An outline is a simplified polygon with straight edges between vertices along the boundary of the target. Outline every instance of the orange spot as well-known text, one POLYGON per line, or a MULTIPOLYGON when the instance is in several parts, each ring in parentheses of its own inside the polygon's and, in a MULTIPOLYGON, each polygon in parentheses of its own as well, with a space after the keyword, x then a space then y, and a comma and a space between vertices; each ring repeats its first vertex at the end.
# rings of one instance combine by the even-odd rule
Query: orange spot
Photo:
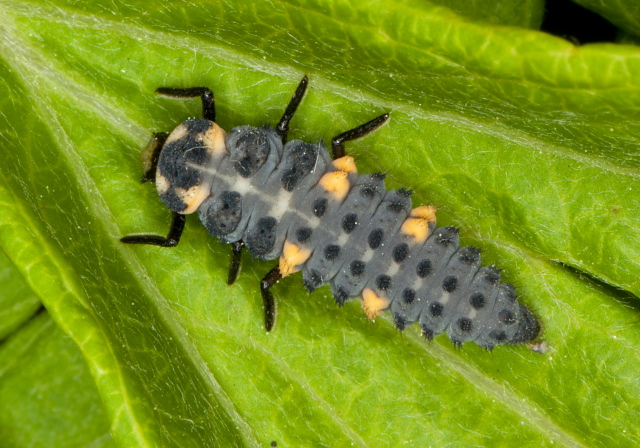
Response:
POLYGON ((428 205, 424 205, 415 208, 411 211, 410 216, 413 217, 421 218, 434 223, 436 222, 436 213, 437 209, 433 206, 428 205))
POLYGON ((279 269, 283 278, 295 272, 299 271, 299 266, 309 259, 311 255, 311 250, 306 248, 302 248, 286 240, 284 241, 283 255, 280 258, 279 265, 279 269))
POLYGON ((207 148, 210 153, 215 156, 226 154, 225 136, 226 134, 224 130, 219 126, 215 123, 212 122, 212 125, 204 132, 203 139, 203 143, 207 148))
POLYGON ((348 178, 348 173, 344 171, 333 171, 323 175, 319 182, 319 183, 327 192, 332 194, 337 200, 343 199, 347 194, 349 192, 350 186, 348 178))
POLYGON ((357 173, 357 169, 353 157, 345 156, 333 161, 332 163, 337 170, 323 175, 319 182, 319 183, 325 190, 333 195, 336 199, 340 200, 344 198, 349 191, 350 187, 348 176, 351 173, 357 173))
POLYGON ((338 159, 337 159, 332 162, 335 168, 339 171, 350 173, 357 173, 357 169, 355 163, 354 158, 349 156, 344 156, 338 159))
POLYGON ((176 194, 187 207, 179 213, 188 214, 195 212, 206 198, 211 194, 209 184, 202 184, 200 185, 194 186, 186 190, 179 188, 175 189, 176 194))
POLYGON ((364 288, 362 295, 363 298, 362 303, 362 307, 368 319, 372 320, 372 321, 388 307, 391 302, 386 298, 378 296, 373 290, 369 288, 364 288))
POLYGON ((417 244, 422 243, 428 238, 430 227, 435 226, 436 220, 435 214, 436 210, 435 207, 429 206, 421 206, 412 210, 409 217, 403 222, 401 229, 403 233, 412 237, 417 244))

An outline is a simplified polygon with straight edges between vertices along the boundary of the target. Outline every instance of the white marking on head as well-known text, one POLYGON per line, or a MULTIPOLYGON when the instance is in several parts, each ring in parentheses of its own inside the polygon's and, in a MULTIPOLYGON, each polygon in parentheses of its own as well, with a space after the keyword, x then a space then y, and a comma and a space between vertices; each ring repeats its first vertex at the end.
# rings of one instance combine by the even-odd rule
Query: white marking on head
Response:
POLYGON ((155 181, 158 194, 161 195, 165 194, 170 188, 171 184, 167 178, 158 170, 157 169, 155 181))
POLYGON ((189 130, 186 124, 182 123, 176 127, 171 133, 165 142, 165 145, 184 138, 188 135, 189 130))

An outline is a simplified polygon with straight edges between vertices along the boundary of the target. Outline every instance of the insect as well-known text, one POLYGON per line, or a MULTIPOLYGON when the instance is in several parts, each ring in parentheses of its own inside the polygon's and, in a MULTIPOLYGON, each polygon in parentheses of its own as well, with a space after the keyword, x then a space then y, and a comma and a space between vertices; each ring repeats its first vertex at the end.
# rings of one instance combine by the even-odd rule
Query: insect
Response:
POLYGON ((366 316, 373 319, 385 310, 390 310, 396 327, 402 329, 418 321, 423 335, 429 340, 445 331, 456 347, 470 340, 489 350, 499 344, 518 344, 530 342, 538 335, 540 327, 534 315, 517 300, 514 286, 500 282, 500 271, 494 266, 482 266, 479 248, 459 246, 458 230, 453 227, 436 228, 435 208, 430 206, 412 207, 409 189, 386 191, 383 173, 358 175, 353 158, 345 154, 345 142, 365 136, 385 123, 390 115, 384 114, 332 138, 332 157, 322 142, 314 143, 287 139, 290 122, 306 91, 309 79, 305 76, 299 84, 282 117, 275 127, 237 126, 227 133, 216 124, 214 94, 206 87, 156 89, 158 95, 176 99, 201 98, 204 118, 185 120, 169 134, 157 132, 145 151, 150 157, 142 180, 155 181, 159 197, 174 214, 168 236, 137 234, 122 237, 122 243, 175 247, 179 243, 185 224, 185 215, 196 212, 209 233, 232 246, 232 255, 227 284, 232 285, 238 273, 241 253, 245 246, 253 257, 266 260, 279 258, 279 262, 260 282, 267 332, 274 327, 277 303, 269 289, 283 277, 301 270, 305 287, 311 291, 329 282, 338 305, 359 296, 366 316))

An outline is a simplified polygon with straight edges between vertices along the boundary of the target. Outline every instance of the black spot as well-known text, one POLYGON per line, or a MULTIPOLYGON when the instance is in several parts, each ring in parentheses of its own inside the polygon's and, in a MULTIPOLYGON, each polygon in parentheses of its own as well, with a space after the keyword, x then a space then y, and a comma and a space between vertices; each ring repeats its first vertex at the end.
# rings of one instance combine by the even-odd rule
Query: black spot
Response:
POLYGON ((450 293, 456 290, 458 283, 458 278, 452 275, 448 275, 450 276, 445 277, 442 283, 442 287, 445 292, 450 293))
POLYGON ((192 164, 203 166, 206 163, 208 156, 207 148, 202 146, 202 143, 196 147, 189 149, 185 154, 185 162, 189 162, 192 164))
POLYGON ((404 330, 406 326, 407 322, 405 317, 398 313, 393 313, 393 320, 396 327, 400 330, 404 330))
POLYGON ((402 293, 402 299, 405 304, 410 304, 414 302, 416 297, 416 292, 414 289, 410 288, 405 288, 402 293))
POLYGON ((515 287, 511 284, 506 283, 502 285, 502 290, 504 293, 505 298, 511 303, 515 303, 517 299, 517 296, 515 287))
POLYGON ((529 342, 536 338, 540 331, 540 327, 534 315, 530 312, 526 306, 519 304, 520 316, 518 327, 518 329, 510 341, 510 343, 516 344, 529 342))
POLYGON ((500 271, 494 266, 489 266, 485 272, 484 279, 486 281, 493 285, 497 285, 499 283, 500 279, 500 271))
POLYGON ((209 232, 214 236, 223 237, 235 230, 242 216, 242 197, 239 192, 231 191, 224 191, 218 198, 205 201, 199 211, 200 218, 209 232))
POLYGON ((376 184, 372 183, 370 184, 366 184, 361 187, 359 192, 362 197, 369 198, 369 199, 373 197, 378 190, 378 186, 376 184))
POLYGON ((405 207, 406 203, 401 201, 391 201, 388 206, 388 210, 394 213, 399 213, 405 209, 405 207))
POLYGON ((405 260, 408 255, 409 251, 408 244, 404 243, 402 243, 398 245, 393 249, 393 253, 392 255, 393 259, 396 263, 400 263, 405 260))
POLYGON ((202 143, 202 132, 206 131, 211 125, 210 120, 198 119, 192 119, 183 123, 187 128, 187 134, 181 138, 168 143, 164 145, 158 159, 158 168, 162 174, 170 183, 173 188, 182 188, 186 190, 194 186, 202 184, 202 171, 194 167, 188 165, 205 166, 209 156, 206 148, 202 143))
POLYGON ((243 239, 251 255, 256 256, 264 255, 272 249, 275 242, 275 232, 277 224, 277 220, 272 217, 264 217, 259 219, 257 224, 254 228, 249 230, 248 235, 243 239))
POLYGON ((473 247, 465 247, 459 251, 458 256, 460 261, 465 264, 470 265, 476 263, 479 259, 480 249, 473 247))
POLYGON ((293 191, 293 190, 298 183, 302 177, 309 173, 303 173, 305 174, 299 172, 296 167, 293 167, 287 170, 282 174, 281 183, 285 191, 289 192, 293 191))
POLYGON ((337 245, 330 244, 325 247, 324 251, 324 255, 326 259, 331 261, 339 257, 341 248, 337 245))
POLYGON ((366 263, 360 260, 354 260, 350 265, 350 271, 352 276, 359 276, 363 274, 365 270, 366 264, 366 263))
POLYGON ((270 445, 272 448, 276 448, 278 445, 276 441, 272 441, 270 444, 270 445))
POLYGON ((472 307, 477 310, 482 308, 485 306, 486 302, 485 296, 481 293, 477 292, 473 294, 470 297, 469 301, 472 307))
POLYGON ((342 287, 339 287, 335 293, 334 297, 336 301, 336 302, 339 306, 343 306, 349 298, 349 297, 348 293, 346 289, 342 287))
POLYGON ((502 342, 506 341, 507 337, 505 332, 501 330, 494 330, 490 332, 489 337, 494 340, 498 342, 502 342))
POLYGON ((287 144, 287 151, 289 148, 289 144, 295 145, 294 149, 290 150, 286 159, 286 164, 287 168, 283 174, 281 181, 284 189, 290 193, 299 184, 300 180, 307 176, 314 168, 317 160, 318 151, 316 145, 298 141, 296 142, 287 144))
POLYGON ((202 174, 201 170, 187 165, 203 165, 192 160, 194 158, 200 158, 199 153, 203 151, 189 150, 186 154, 179 148, 172 148, 173 144, 178 144, 183 141, 181 139, 171 143, 169 149, 164 149, 168 146, 163 147, 162 151, 159 157, 157 170, 167 179, 171 187, 169 191, 179 188, 186 190, 192 187, 202 184, 202 174))
POLYGON ((464 332, 470 332, 472 328, 472 320, 468 318, 464 317, 463 318, 459 318, 457 323, 460 330, 464 332))
POLYGON ((413 190, 404 188, 399 188, 401 189, 396 190, 399 195, 406 198, 411 196, 414 193, 413 190))
POLYGON ((507 309, 503 309, 498 313, 498 317, 499 321, 506 325, 513 325, 516 321, 515 316, 513 312, 507 309))
POLYGON ((252 176, 263 166, 267 159, 271 150, 271 144, 266 135, 266 131, 261 128, 255 128, 248 127, 239 129, 240 135, 235 138, 236 134, 229 134, 227 142, 227 148, 230 153, 234 168, 242 177, 247 178, 252 176))
POLYGON ((460 348, 462 345, 462 341, 455 338, 451 339, 451 341, 456 348, 460 348))
POLYGON ((312 234, 312 229, 311 229, 307 227, 300 227, 296 232, 296 237, 298 242, 300 243, 304 243, 308 241, 312 234))
POLYGON ((197 134, 202 134, 211 128, 212 124, 210 120, 199 118, 185 120, 184 124, 188 126, 189 134, 194 138, 202 138, 197 134))
POLYGON ((458 233, 458 229, 454 227, 444 227, 436 237, 436 242, 443 246, 447 246, 451 244, 455 241, 455 237, 458 233))
POLYGON ((432 265, 431 260, 427 259, 423 259, 418 263, 417 268, 417 274, 420 278, 424 278, 429 275, 432 271, 432 265))
POLYGON ((437 302, 435 302, 430 305, 429 310, 431 316, 434 317, 440 317, 444 309, 444 307, 441 303, 437 302))
POLYGON ((313 206, 313 212, 316 217, 320 218, 325 214, 327 206, 328 200, 325 198, 318 198, 314 201, 313 206))
POLYGON ((349 234, 354 230, 358 223, 357 222, 357 215, 354 213, 348 213, 350 214, 345 215, 342 222, 342 228, 345 233, 349 234))
POLYGON ((306 289, 312 292, 324 283, 322 276, 317 270, 310 270, 308 279, 305 275, 303 282, 306 289))
POLYGON ((182 212, 188 208, 188 204, 184 203, 183 197, 179 196, 176 191, 172 186, 170 189, 163 194, 160 195, 161 200, 168 208, 174 211, 182 212))
POLYGON ((384 235, 384 230, 379 228, 372 231, 371 231, 368 237, 368 243, 370 248, 372 249, 376 249, 381 245, 384 235))
POLYGON ((434 336, 434 331, 424 325, 421 325, 421 330, 423 338, 424 337, 428 340, 430 341, 433 340, 434 336))
POLYGON ((391 283, 391 279, 388 275, 384 274, 380 275, 376 278, 376 285, 379 290, 384 291, 388 289, 390 287, 391 283))
POLYGON ((385 173, 377 172, 375 173, 370 174, 371 178, 378 181, 383 181, 386 177, 385 173))

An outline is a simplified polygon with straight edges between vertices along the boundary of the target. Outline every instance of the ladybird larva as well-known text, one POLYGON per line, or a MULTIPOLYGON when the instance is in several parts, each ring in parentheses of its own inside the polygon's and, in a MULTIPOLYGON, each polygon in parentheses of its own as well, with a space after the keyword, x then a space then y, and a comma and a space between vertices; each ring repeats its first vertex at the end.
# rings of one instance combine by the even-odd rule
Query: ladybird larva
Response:
POLYGON ((405 189, 387 191, 381 173, 358 175, 354 160, 344 153, 344 143, 365 136, 385 123, 390 115, 386 114, 332 138, 332 157, 322 142, 312 143, 287 139, 289 124, 306 91, 308 80, 305 75, 276 127, 237 126, 227 133, 216 124, 213 92, 204 87, 184 89, 158 88, 158 95, 180 99, 201 97, 204 118, 185 120, 169 134, 156 134, 145 152, 148 158, 144 180, 154 180, 161 200, 174 214, 168 237, 145 234, 127 235, 120 240, 125 243, 173 247, 178 244, 185 224, 184 215, 197 211, 201 221, 211 235, 234 246, 228 282, 233 283, 238 271, 241 250, 245 247, 253 257, 268 260, 279 258, 279 263, 262 279, 260 287, 265 307, 265 325, 268 332, 274 327, 276 306, 270 288, 281 278, 301 270, 305 287, 311 291, 328 283, 338 305, 359 296, 366 316, 372 319, 389 309, 396 327, 402 329, 418 321, 424 336, 429 339, 445 332, 456 346, 471 341, 488 350, 499 344, 527 344, 537 337, 540 327, 534 315, 518 301, 514 286, 500 282, 500 271, 493 266, 481 266, 480 251, 473 247, 459 247, 458 230, 452 227, 436 228, 435 208, 427 206, 412 207, 411 192, 405 189))

